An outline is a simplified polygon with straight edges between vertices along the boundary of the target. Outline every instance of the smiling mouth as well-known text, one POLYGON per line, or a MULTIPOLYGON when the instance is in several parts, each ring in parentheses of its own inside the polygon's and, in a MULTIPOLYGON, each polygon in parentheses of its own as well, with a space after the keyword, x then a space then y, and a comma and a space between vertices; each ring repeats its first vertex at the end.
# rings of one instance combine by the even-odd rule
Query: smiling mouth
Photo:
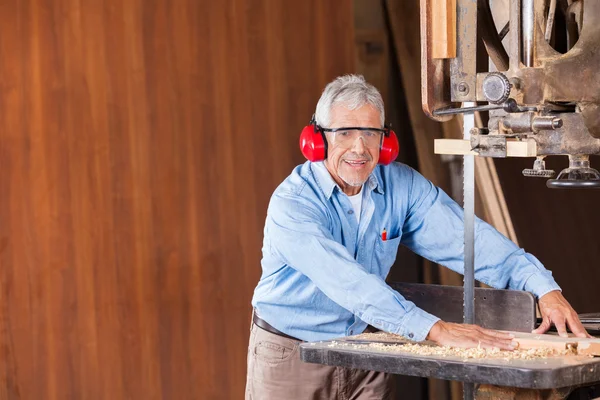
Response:
POLYGON ((367 162, 366 160, 345 160, 343 161, 352 167, 356 168, 364 166, 367 162))

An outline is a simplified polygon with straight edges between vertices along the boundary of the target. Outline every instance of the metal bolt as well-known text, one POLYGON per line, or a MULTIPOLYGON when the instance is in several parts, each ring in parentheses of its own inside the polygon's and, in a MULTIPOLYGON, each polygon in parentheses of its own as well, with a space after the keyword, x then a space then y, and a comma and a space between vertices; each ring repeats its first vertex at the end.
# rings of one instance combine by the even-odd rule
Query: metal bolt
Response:
POLYGON ((563 126, 563 122, 561 118, 555 117, 551 117, 545 116, 547 117, 534 117, 531 126, 533 132, 537 133, 542 130, 553 130, 561 128, 563 126))
POLYGON ((460 82, 457 88, 460 93, 464 95, 468 94, 469 90, 469 87, 467 83, 465 82, 460 82))
POLYGON ((562 127, 563 126, 563 122, 561 118, 554 118, 552 121, 552 128, 554 129, 558 129, 562 127))

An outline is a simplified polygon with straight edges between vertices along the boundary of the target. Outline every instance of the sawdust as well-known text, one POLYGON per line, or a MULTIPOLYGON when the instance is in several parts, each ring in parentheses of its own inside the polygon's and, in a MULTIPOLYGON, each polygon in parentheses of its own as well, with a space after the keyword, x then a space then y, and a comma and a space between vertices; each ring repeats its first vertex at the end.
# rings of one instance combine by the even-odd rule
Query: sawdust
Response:
POLYGON ((480 347, 467 349, 447 346, 440 346, 430 342, 424 343, 416 343, 398 335, 382 332, 375 333, 366 333, 358 335, 352 337, 353 340, 377 341, 377 343, 364 344, 354 343, 350 340, 341 342, 333 342, 328 347, 342 346, 354 349, 373 350, 397 353, 406 353, 424 356, 449 357, 457 357, 463 360, 476 359, 501 359, 509 361, 512 360, 531 360, 570 355, 575 355, 572 349, 561 351, 550 348, 518 349, 510 351, 502 350, 498 348, 493 348, 489 349, 480 347))
POLYGON ((380 332, 370 333, 363 333, 358 335, 352 336, 353 339, 364 340, 370 340, 396 342, 411 342, 411 340, 399 335, 381 331, 380 332))

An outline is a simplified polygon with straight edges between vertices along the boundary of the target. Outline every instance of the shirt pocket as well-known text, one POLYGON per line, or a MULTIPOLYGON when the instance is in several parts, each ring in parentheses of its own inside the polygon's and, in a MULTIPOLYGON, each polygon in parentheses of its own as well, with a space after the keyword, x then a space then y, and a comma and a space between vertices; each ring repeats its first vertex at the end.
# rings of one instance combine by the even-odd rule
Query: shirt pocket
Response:
POLYGON ((394 263, 396 259, 397 254, 399 245, 401 241, 401 236, 391 239, 383 240, 378 237, 376 244, 374 254, 374 263, 376 268, 380 271, 382 276, 385 277, 394 263))

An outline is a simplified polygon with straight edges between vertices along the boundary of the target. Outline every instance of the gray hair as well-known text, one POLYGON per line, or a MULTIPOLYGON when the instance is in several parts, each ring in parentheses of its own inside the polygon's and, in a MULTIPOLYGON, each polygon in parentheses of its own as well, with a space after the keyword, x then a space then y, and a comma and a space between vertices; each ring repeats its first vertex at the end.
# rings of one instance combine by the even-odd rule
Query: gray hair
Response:
POLYGON ((367 104, 372 106, 380 112, 381 127, 383 127, 385 122, 385 113, 383 100, 378 90, 372 85, 366 82, 362 75, 345 75, 337 78, 328 84, 325 88, 317 104, 315 114, 316 123, 323 127, 329 127, 331 123, 331 118, 330 114, 331 110, 334 106, 341 105, 351 110, 357 109, 367 104))

